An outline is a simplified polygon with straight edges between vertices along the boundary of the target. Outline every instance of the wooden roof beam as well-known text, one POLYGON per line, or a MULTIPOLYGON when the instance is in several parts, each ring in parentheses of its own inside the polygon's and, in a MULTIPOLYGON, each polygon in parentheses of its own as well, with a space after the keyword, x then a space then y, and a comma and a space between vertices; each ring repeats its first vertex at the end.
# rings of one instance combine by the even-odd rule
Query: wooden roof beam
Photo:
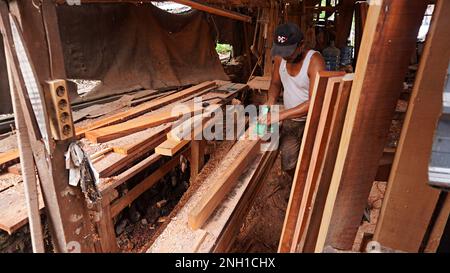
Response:
MULTIPOLYGON (((244 15, 237 12, 232 11, 204 4, 195 1, 189 0, 171 0, 174 2, 188 6, 194 9, 206 12, 212 14, 232 19, 249 23, 253 21, 251 16, 244 15)), ((134 0, 80 0, 80 3, 150 3, 150 0, 138 0, 140 1, 134 0)), ((56 0, 56 4, 67 4, 67 0, 56 0)))

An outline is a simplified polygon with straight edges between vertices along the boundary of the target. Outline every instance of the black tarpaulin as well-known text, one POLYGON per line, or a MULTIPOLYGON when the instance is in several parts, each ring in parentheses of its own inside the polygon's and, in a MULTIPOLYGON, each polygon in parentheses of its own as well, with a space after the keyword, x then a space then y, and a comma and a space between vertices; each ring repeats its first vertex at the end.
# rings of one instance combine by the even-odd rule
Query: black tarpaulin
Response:
POLYGON ((84 4, 80 6, 71 6, 63 5, 58 7, 58 17, 68 78, 102 80, 103 85, 89 96, 91 97, 102 96, 106 94, 117 93, 141 88, 152 89, 187 85, 215 79, 227 79, 215 49, 213 29, 206 19, 206 14, 194 11, 181 15, 170 14, 150 4, 135 5, 131 4, 84 4))

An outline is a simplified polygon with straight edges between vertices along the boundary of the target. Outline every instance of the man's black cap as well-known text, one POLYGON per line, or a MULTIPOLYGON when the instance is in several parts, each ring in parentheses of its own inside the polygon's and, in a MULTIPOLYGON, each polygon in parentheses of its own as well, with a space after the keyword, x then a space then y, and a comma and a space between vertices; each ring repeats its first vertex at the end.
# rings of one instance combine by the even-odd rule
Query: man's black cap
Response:
POLYGON ((291 23, 279 25, 275 31, 273 44, 271 53, 273 58, 275 56, 288 57, 293 54, 298 45, 303 39, 303 35, 299 28, 297 24, 291 23))

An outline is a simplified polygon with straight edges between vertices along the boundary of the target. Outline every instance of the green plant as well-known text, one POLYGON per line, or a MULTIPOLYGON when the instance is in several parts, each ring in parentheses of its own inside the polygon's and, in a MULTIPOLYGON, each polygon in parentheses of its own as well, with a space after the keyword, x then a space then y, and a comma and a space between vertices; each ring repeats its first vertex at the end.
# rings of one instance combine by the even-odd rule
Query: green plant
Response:
POLYGON ((228 44, 219 44, 219 42, 216 46, 216 51, 220 54, 226 54, 231 52, 232 50, 232 46, 228 44))

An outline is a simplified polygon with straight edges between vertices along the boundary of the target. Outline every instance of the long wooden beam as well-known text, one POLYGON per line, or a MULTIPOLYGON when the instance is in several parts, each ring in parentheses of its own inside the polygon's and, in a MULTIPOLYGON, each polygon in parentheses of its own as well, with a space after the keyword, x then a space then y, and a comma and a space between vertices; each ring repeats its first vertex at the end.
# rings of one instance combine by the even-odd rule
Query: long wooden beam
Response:
POLYGON ((126 155, 123 155, 120 159, 104 168, 98 171, 101 178, 102 177, 109 177, 118 173, 122 170, 129 166, 134 162, 139 159, 143 157, 154 149, 163 142, 164 142, 166 138, 164 134, 158 134, 152 137, 150 141, 140 142, 143 144, 139 148, 130 153, 126 155))
POLYGON ((332 180, 329 190, 315 252, 322 252, 324 245, 331 245, 333 248, 347 250, 351 249, 366 206, 368 197, 377 171, 379 161, 382 156, 391 123, 400 94, 411 56, 415 47, 418 31, 428 3, 426 0, 411 1, 403 0, 384 0, 380 1, 371 1, 358 60, 345 123, 332 180))
POLYGON ((18 162, 20 157, 18 149, 14 149, 3 153, 0 153, 0 170, 4 170, 3 169, 12 165, 18 162))
POLYGON ((441 244, 442 244, 441 240, 444 234, 445 229, 449 219, 450 211, 450 197, 447 192, 441 192, 442 204, 439 209, 435 220, 431 228, 430 234, 424 250, 425 253, 435 253, 438 249, 441 244))
POLYGON ((343 77, 336 77, 329 79, 321 111, 315 140, 313 146, 303 193, 300 204, 300 208, 290 252, 297 252, 298 244, 306 227, 306 223, 310 214, 309 208, 311 207, 317 181, 321 168, 321 164, 325 157, 325 150, 326 148, 335 106, 339 93, 342 80, 343 77))
POLYGON ((110 141, 116 139, 138 132, 177 120, 180 118, 180 115, 190 115, 196 111, 202 111, 202 106, 197 107, 187 104, 186 107, 180 108, 180 112, 173 111, 173 109, 177 109, 176 106, 172 107, 168 107, 160 111, 136 118, 123 123, 118 124, 96 129, 85 133, 85 137, 91 141, 95 143, 101 143, 110 141))
POLYGON ((262 156, 261 160, 259 163, 246 188, 229 219, 223 231, 219 235, 213 251, 215 253, 227 253, 233 245, 247 214, 258 194, 264 185, 265 179, 269 174, 276 159, 278 154, 278 150, 265 152, 262 156))
POLYGON ((173 2, 177 2, 177 3, 189 6, 195 9, 199 10, 213 14, 225 17, 232 19, 250 23, 252 22, 252 17, 228 10, 223 9, 214 7, 208 5, 202 4, 198 2, 189 0, 173 0, 173 2))
POLYGON ((353 20, 353 15, 354 7, 356 0, 341 0, 338 6, 338 11, 339 15, 337 17, 337 26, 336 37, 335 41, 336 47, 341 48, 345 47, 347 44, 347 40, 350 36, 351 28, 353 20))
POLYGON ((17 133, 18 145, 20 149, 20 155, 21 175, 24 183, 25 194, 32 245, 33 253, 45 253, 44 241, 39 204, 38 186, 36 176, 36 172, 32 150, 30 141, 23 112, 20 105, 20 101, 16 90, 14 84, 11 73, 8 73, 12 99, 15 116, 15 122, 17 133))
POLYGON ((156 132, 147 138, 137 142, 122 146, 115 146, 113 149, 115 153, 117 153, 125 155, 133 154, 134 153, 142 147, 144 146, 148 146, 149 143, 154 142, 155 139, 159 139, 165 135, 170 131, 172 123, 168 123, 170 124, 165 124, 162 129, 157 132, 156 132))
POLYGON ((450 1, 437 1, 437 3, 416 78, 400 139, 383 203, 374 238, 383 245, 391 248, 409 252, 418 252, 439 196, 439 191, 427 185, 428 177, 428 167, 432 146, 434 134, 441 113, 442 97, 450 55, 450 1))
POLYGON ((102 127, 119 123, 133 118, 143 114, 162 107, 174 102, 193 95, 201 93, 206 91, 211 90, 217 87, 216 83, 212 81, 209 81, 202 83, 173 94, 159 99, 154 100, 150 102, 131 109, 125 112, 119 113, 109 117, 100 120, 81 128, 76 128, 77 136, 82 138, 86 132, 102 127))
POLYGON ((343 79, 340 88, 339 96, 337 99, 330 127, 330 131, 323 161, 320 167, 320 172, 317 178, 317 182, 315 191, 311 205, 309 218, 305 218, 306 226, 300 239, 298 251, 309 253, 314 252, 315 247, 322 217, 322 213, 324 208, 335 164, 344 123, 350 94, 353 81, 354 74, 347 74, 343 79))
POLYGON ((249 164, 257 155, 260 151, 260 139, 256 140, 240 140, 233 148, 224 160, 230 160, 229 156, 232 156, 233 162, 221 176, 222 177, 217 177, 217 181, 212 188, 210 188, 208 192, 190 212, 188 218, 189 227, 194 230, 199 229, 207 220, 211 214, 217 207, 226 195, 232 188, 239 177, 249 164), (240 147, 245 147, 236 155, 233 151, 240 147))
POLYGON ((175 167, 179 164, 180 160, 179 159, 181 154, 176 157, 172 158, 169 162, 165 163, 164 165, 153 172, 150 176, 146 178, 133 188, 125 195, 111 205, 111 216, 113 217, 117 216, 120 212, 135 200, 143 193, 154 185, 175 167))
MULTIPOLYGON (((238 13, 233 11, 207 5, 196 1, 186 0, 175 0, 171 1, 174 2, 191 7, 191 8, 209 13, 220 16, 236 20, 245 22, 250 23, 252 22, 252 17, 238 13)), ((142 3, 144 2, 149 3, 154 1, 148 0, 115 0, 117 1, 111 0, 81 0, 80 3, 142 3)), ((65 4, 68 2, 65 0, 57 0, 56 2, 59 4, 65 4)))
POLYGON ((35 161, 38 171, 46 207, 49 211, 48 218, 56 252, 92 252, 94 247, 91 221, 87 211, 86 203, 80 188, 72 187, 68 188, 68 172, 65 168, 64 154, 68 146, 68 141, 56 142, 52 143, 51 153, 45 149, 44 144, 36 137, 35 124, 32 120, 34 116, 28 102, 26 87, 19 65, 16 48, 13 44, 10 18, 23 29, 23 34, 18 30, 18 38, 24 42, 25 54, 31 57, 31 71, 35 71, 38 89, 45 85, 45 81, 51 79, 49 65, 48 54, 41 54, 48 51, 45 38, 43 27, 42 16, 39 10, 29 1, 10 2, 11 11, 14 15, 9 14, 5 1, 0 1, 0 25, 5 41, 5 45, 10 63, 10 68, 19 96, 26 123, 35 161), (38 70, 32 69, 39 66, 38 70))
POLYGON ((330 72, 324 71, 317 74, 313 94, 311 100, 307 119, 300 149, 298 160, 291 190, 290 197, 283 226, 278 252, 289 252, 291 248, 297 220, 299 214, 301 198, 303 192, 307 174, 311 158, 313 146, 314 144, 321 112, 329 78, 344 76, 345 72, 330 72))

